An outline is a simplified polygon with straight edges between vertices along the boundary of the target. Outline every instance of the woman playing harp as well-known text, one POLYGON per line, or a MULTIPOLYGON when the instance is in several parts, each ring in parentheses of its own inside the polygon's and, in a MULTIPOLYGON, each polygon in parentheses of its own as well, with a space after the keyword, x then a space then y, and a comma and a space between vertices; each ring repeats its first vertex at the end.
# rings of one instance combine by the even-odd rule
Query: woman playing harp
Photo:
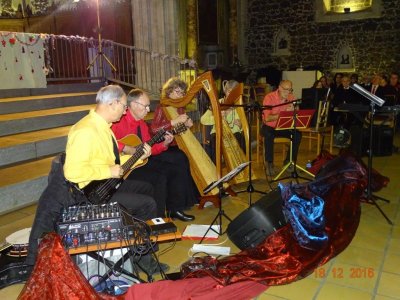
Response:
MULTIPOLYGON (((180 169, 184 171, 180 176, 179 190, 182 197, 186 199, 187 207, 189 207, 198 202, 197 197, 198 194, 190 172, 190 166, 189 161, 184 152, 180 150, 174 139, 165 152, 161 159, 175 165, 179 165, 180 169)), ((153 135, 163 129, 170 132, 175 126, 183 123, 188 128, 193 127, 193 122, 185 112, 183 108, 179 109, 179 113, 177 117, 170 120, 167 119, 160 105, 158 105, 155 110, 153 120, 150 127, 150 130, 153 135)), ((170 78, 164 85, 162 91, 162 95, 166 95, 172 99, 180 98, 185 95, 187 87, 186 83, 178 78, 170 78)), ((175 189, 178 188, 177 186, 169 188, 175 189)))
MULTIPOLYGON (((179 118, 183 118, 188 121, 188 126, 192 126, 192 122, 185 113, 185 106, 188 105, 199 91, 204 90, 210 98, 214 98, 216 103, 216 91, 214 82, 210 72, 206 72, 196 79, 185 96, 183 92, 186 90, 186 85, 179 78, 173 78, 167 81, 163 88, 162 93, 161 105, 156 108, 155 115, 151 128, 155 132, 160 128, 168 128, 179 118)), ((218 204, 217 199, 218 189, 215 189, 205 196, 202 191, 210 184, 214 182, 221 177, 221 168, 220 161, 217 161, 215 166, 197 139, 191 131, 188 130, 183 134, 175 138, 181 150, 185 152, 190 162, 191 173, 197 187, 201 196, 200 209, 206 201, 212 201, 217 206, 218 204)), ((217 156, 219 156, 221 142, 220 135, 217 135, 217 156)), ((217 118, 216 123, 220 129, 221 119, 217 118)), ((218 108, 214 103, 213 109, 217 110, 218 108)))

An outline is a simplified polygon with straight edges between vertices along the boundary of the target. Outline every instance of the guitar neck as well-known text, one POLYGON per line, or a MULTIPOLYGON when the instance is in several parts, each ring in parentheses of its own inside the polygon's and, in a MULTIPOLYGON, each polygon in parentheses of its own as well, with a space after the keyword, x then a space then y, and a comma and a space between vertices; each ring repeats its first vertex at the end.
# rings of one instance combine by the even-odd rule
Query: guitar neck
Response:
MULTIPOLYGON (((137 146, 136 145, 136 150, 134 154, 121 166, 123 170, 124 174, 131 169, 131 168, 140 158, 144 153, 144 149, 143 151, 144 146, 145 145, 141 144, 137 146)), ((146 143, 151 147, 165 134, 165 130, 161 130, 158 132, 147 142, 146 143)))

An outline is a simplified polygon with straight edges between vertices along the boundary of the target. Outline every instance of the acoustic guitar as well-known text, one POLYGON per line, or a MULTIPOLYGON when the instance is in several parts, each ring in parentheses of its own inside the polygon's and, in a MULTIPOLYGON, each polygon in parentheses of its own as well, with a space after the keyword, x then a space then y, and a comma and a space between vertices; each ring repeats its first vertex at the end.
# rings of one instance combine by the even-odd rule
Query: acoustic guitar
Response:
MULTIPOLYGON (((113 178, 98 180, 91 181, 88 185, 81 189, 82 192, 86 197, 92 204, 100 204, 107 203, 111 198, 120 186, 129 173, 138 165, 142 165, 145 163, 139 159, 144 153, 143 147, 143 143, 139 142, 141 143, 136 146, 136 151, 133 155, 129 156, 130 155, 122 156, 126 161, 122 163, 123 175, 121 178, 113 178)), ((156 143, 161 142, 163 137, 167 131, 163 129, 155 134, 150 140, 146 142, 150 147, 156 143)), ((174 127, 171 133, 175 135, 183 132, 188 128, 182 123, 181 123, 174 127)), ((125 137, 128 141, 136 141, 140 138, 131 138, 135 135, 129 135, 125 137)))

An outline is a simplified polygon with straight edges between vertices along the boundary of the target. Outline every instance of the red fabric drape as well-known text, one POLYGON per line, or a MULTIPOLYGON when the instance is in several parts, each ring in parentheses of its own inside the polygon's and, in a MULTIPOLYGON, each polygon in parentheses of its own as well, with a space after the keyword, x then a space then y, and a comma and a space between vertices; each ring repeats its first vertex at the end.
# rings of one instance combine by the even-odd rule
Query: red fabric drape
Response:
POLYGON ((204 300, 216 299, 221 300, 229 300, 234 299, 236 300, 251 299, 257 296, 266 290, 267 286, 253 281, 241 282, 226 286, 221 286, 213 279, 209 277, 202 278, 195 278, 172 281, 168 280, 155 282, 150 284, 140 284, 130 287, 126 295, 126 300, 177 300, 179 299, 204 300))
MULTIPOLYGON (((324 230, 328 236, 328 242, 318 250, 312 250, 301 247, 295 238, 292 227, 288 224, 270 236, 262 243, 255 248, 247 249, 237 254, 219 260, 212 265, 208 263, 200 270, 191 267, 190 263, 183 267, 187 278, 211 276, 221 284, 226 285, 247 280, 251 280, 269 285, 277 285, 286 284, 304 277, 313 272, 315 268, 325 263, 345 249, 351 241, 355 234, 359 223, 360 215, 360 200, 367 185, 367 173, 364 165, 354 157, 347 154, 336 158, 326 164, 323 171, 316 178, 313 182, 293 185, 286 189, 287 194, 282 195, 284 201, 288 200, 291 194, 295 194, 304 199, 311 199, 313 195, 318 195, 325 200, 324 214, 325 218, 325 226, 324 230)), ((375 173, 376 183, 385 183, 385 177, 375 173)))
POLYGON ((74 263, 62 245, 59 235, 55 233, 48 233, 42 240, 40 244, 38 256, 34 269, 28 281, 25 285, 18 298, 21 300, 42 300, 46 299, 57 300, 85 300, 89 299, 100 300, 114 300, 123 299, 123 297, 115 297, 97 293, 85 278, 81 272, 74 263))

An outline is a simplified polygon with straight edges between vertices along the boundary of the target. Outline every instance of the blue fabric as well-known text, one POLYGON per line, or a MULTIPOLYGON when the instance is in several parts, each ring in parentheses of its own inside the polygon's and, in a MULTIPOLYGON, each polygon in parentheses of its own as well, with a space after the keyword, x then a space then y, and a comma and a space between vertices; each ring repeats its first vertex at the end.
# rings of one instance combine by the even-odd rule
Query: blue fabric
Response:
MULTIPOLYGON (((322 249, 328 241, 328 236, 325 230, 324 205, 324 200, 316 195, 310 199, 304 199, 299 197, 295 194, 292 194, 289 198, 283 197, 284 203, 283 211, 287 220, 291 225, 295 236, 298 242, 302 247, 313 250, 322 249)), ((290 187, 286 186, 280 184, 281 191, 282 195, 287 194, 290 187)))

